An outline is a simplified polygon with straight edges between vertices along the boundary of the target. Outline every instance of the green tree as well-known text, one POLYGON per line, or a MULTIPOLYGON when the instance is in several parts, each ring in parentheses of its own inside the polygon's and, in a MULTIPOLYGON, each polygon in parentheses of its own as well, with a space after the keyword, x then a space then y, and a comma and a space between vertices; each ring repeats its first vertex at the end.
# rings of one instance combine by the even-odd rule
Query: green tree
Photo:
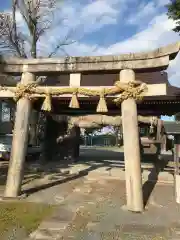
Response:
POLYGON ((167 14, 169 18, 174 20, 176 24, 176 27, 172 30, 179 33, 180 31, 180 0, 171 0, 171 4, 170 2, 167 6, 168 11, 167 14))

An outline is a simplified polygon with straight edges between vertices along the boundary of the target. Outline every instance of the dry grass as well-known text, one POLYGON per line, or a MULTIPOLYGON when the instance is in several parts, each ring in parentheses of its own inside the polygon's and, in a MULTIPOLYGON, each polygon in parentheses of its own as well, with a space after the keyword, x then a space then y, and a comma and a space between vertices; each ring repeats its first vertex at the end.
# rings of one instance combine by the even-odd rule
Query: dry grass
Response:
POLYGON ((0 202, 0 239, 4 234, 12 229, 24 229, 26 234, 28 234, 32 232, 32 231, 36 229, 43 219, 52 214, 52 213, 55 208, 56 207, 40 203, 30 203, 22 201, 18 202, 0 202))

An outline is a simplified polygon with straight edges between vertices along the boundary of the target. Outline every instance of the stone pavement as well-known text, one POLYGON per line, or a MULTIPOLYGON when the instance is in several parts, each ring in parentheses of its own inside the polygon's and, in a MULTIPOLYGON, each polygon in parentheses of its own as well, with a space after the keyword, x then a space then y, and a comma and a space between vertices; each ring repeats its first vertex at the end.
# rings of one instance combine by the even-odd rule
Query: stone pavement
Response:
POLYGON ((69 174, 62 175, 59 171, 62 167, 62 164, 53 164, 56 171, 52 174, 46 173, 44 179, 38 180, 43 187, 31 192, 26 201, 44 202, 51 204, 58 204, 58 208, 52 217, 44 221, 35 232, 31 234, 28 240, 61 240, 59 239, 68 240, 74 239, 81 240, 109 240, 113 239, 124 240, 133 239, 144 240, 149 239, 153 240, 157 239, 174 240, 180 239, 180 207, 175 202, 173 184, 173 168, 169 164, 161 173, 153 168, 153 164, 148 161, 142 164, 143 191, 146 207, 144 213, 138 214, 130 212, 125 209, 126 200, 125 185, 125 177, 123 157, 123 153, 113 150, 105 151, 102 149, 81 149, 81 153, 80 162, 72 165, 70 164, 64 167, 64 171, 68 170, 69 174), (46 186, 48 177, 48 182, 54 181, 54 185, 46 186))
MULTIPOLYGON (((58 209, 51 218, 43 222, 36 231, 31 234, 29 240, 61 240, 59 239, 68 240, 74 239, 81 240, 104 240, 119 239, 117 240, 134 239, 142 240, 151 239, 162 239, 171 240, 180 239, 180 206, 176 205, 173 196, 174 194, 172 185, 156 185, 150 198, 143 214, 138 214, 130 212, 125 209, 125 185, 124 181, 105 179, 100 179, 96 181, 91 181, 81 177, 76 183, 69 194, 64 197, 59 206, 58 209)), ((153 189, 155 183, 149 183, 144 186, 145 199, 149 196, 149 192, 153 189)))
MULTIPOLYGON (((66 186, 67 189, 73 184, 74 180, 82 176, 86 176, 89 180, 95 180, 100 178, 104 179, 114 179, 125 180, 125 171, 122 149, 116 148, 113 149, 109 148, 109 150, 98 147, 91 148, 82 148, 80 156, 78 163, 72 164, 67 161, 61 161, 51 162, 46 165, 38 163, 36 164, 30 164, 30 173, 34 174, 32 177, 27 175, 23 185, 23 191, 30 193, 29 200, 36 201, 43 201, 48 203, 53 204, 59 203, 59 198, 61 198, 63 189, 61 189, 59 197, 58 191, 55 191, 48 187, 56 185, 53 189, 58 189, 58 184, 60 185, 62 182, 67 181, 71 183, 66 186), (56 197, 57 201, 55 199, 56 197)), ((142 176, 143 182, 150 178, 152 182, 153 181, 163 182, 173 184, 174 180, 173 175, 173 170, 172 166, 166 166, 165 169, 157 174, 153 169, 154 167, 151 161, 147 161, 142 163, 142 176)))

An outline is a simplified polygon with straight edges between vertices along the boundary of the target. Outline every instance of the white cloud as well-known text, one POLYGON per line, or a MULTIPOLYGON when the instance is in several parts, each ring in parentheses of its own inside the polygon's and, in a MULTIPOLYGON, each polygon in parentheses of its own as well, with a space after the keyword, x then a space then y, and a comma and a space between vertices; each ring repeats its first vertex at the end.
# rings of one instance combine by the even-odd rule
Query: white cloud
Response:
MULTIPOLYGON (((142 31, 123 41, 118 42, 107 47, 99 47, 96 51, 96 53, 103 54, 115 54, 126 53, 135 52, 146 51, 154 49, 161 46, 166 45, 175 41, 178 41, 179 38, 177 34, 170 30, 174 27, 174 23, 172 20, 168 19, 166 15, 162 14, 162 15, 158 16, 151 21, 145 30, 142 31)), ((87 45, 86 45, 88 50, 91 46, 87 45)))
POLYGON ((96 22, 98 24, 94 26, 94 29, 99 28, 99 26, 98 21, 99 21, 104 18, 107 20, 101 21, 101 27, 102 27, 106 24, 115 24, 116 22, 117 17, 120 13, 120 11, 116 9, 116 4, 123 0, 117 0, 113 1, 112 0, 113 4, 109 1, 105 0, 95 0, 97 1, 93 1, 90 3, 85 5, 81 5, 77 3, 70 1, 59 8, 61 9, 56 12, 57 14, 57 20, 58 20, 60 16, 58 15, 61 15, 61 19, 62 18, 66 19, 64 23, 70 28, 71 28, 84 25, 84 28, 86 28, 86 31, 91 31, 93 28, 92 29, 92 23, 96 22))
MULTIPOLYGON (((121 12, 117 7, 123 0, 116 0, 112 1, 104 0, 97 0, 85 5, 81 5, 80 3, 72 1, 68 1, 60 7, 60 10, 55 11, 55 17, 56 27, 49 31, 42 38, 38 45, 39 51, 42 55, 46 55, 48 48, 52 49, 51 48, 56 45, 58 41, 65 39, 68 35, 72 39, 81 39, 87 34, 96 32, 102 28, 107 25, 113 25, 117 24, 117 18, 121 15, 122 7, 121 12), (48 47, 44 48, 46 44, 48 47), (57 24, 58 21, 61 24, 57 24)), ((74 47, 74 52, 68 51, 71 55, 75 55, 77 52, 74 47)), ((68 50, 73 49, 69 45, 68 50)), ((127 0, 130 1, 132 0, 127 0)))
POLYGON ((154 16, 157 12, 157 8, 155 4, 156 3, 152 1, 146 4, 141 4, 136 12, 136 14, 134 14, 134 10, 132 14, 128 19, 127 22, 129 24, 135 25, 137 25, 144 23, 142 24, 146 23, 143 21, 149 21, 147 20, 153 17, 151 16, 154 16))
POLYGON ((113 7, 113 6, 106 1, 100 0, 96 1, 95 1, 90 4, 86 5, 85 6, 82 10, 81 15, 83 17, 91 16, 96 18, 98 16, 104 14, 102 15, 106 14, 112 16, 116 16, 118 14, 118 10, 114 8, 113 7))
POLYGON ((156 0, 158 6, 161 7, 165 6, 171 2, 170 0, 156 0))

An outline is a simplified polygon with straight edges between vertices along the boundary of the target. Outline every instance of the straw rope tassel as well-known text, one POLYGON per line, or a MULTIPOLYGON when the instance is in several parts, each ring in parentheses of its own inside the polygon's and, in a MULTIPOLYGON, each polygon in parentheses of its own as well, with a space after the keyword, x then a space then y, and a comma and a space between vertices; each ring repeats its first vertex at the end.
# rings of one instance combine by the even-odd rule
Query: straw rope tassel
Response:
POLYGON ((46 96, 41 108, 42 110, 50 112, 51 111, 52 111, 51 96, 47 88, 46 95, 46 96))
POLYGON ((101 92, 99 102, 97 107, 96 112, 108 112, 108 110, 105 98, 105 90, 104 88, 101 92))
POLYGON ((77 96, 78 92, 78 88, 77 90, 76 88, 72 95, 71 100, 69 104, 69 108, 80 108, 77 96))

